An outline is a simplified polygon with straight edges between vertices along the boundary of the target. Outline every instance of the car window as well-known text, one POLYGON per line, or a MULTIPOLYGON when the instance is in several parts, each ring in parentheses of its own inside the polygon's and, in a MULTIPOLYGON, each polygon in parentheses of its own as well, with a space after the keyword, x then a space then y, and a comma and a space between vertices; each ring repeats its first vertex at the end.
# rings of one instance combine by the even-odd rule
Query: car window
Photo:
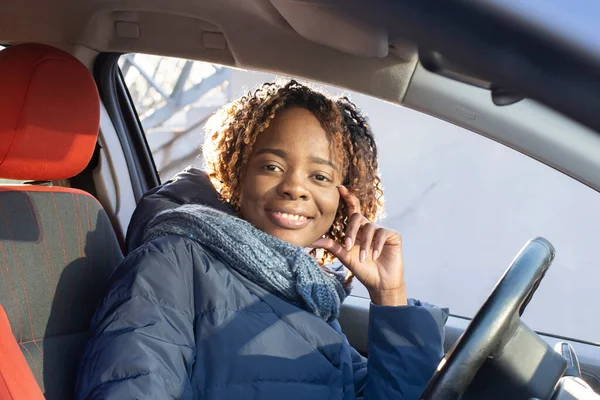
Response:
MULTIPOLYGON (((554 244, 557 250, 556 260, 524 315, 524 320, 536 331, 590 341, 599 341, 600 324, 588 305, 592 304, 600 276, 596 254, 596 231, 600 223, 600 197, 597 192, 534 160, 502 145, 466 130, 422 113, 356 93, 344 91, 368 116, 378 142, 387 216, 381 223, 403 234, 405 273, 409 296, 449 308, 454 315, 472 317, 521 247, 532 237, 544 236, 554 244)), ((202 166, 199 147, 203 140, 203 125, 207 117, 220 106, 262 83, 277 78, 272 74, 225 68, 205 63, 138 54, 121 57, 120 65, 146 133, 162 181, 189 165, 202 166)), ((355 281, 353 295, 369 297, 364 287, 355 281)), ((331 93, 340 93, 341 89, 325 86, 331 93)))
POLYGON ((231 69, 209 64, 178 59, 140 54, 129 54, 121 57, 119 63, 123 75, 143 127, 161 181, 165 181, 190 164, 202 164, 198 157, 203 135, 202 131, 205 122, 216 109, 227 102, 231 97, 229 92, 231 69))

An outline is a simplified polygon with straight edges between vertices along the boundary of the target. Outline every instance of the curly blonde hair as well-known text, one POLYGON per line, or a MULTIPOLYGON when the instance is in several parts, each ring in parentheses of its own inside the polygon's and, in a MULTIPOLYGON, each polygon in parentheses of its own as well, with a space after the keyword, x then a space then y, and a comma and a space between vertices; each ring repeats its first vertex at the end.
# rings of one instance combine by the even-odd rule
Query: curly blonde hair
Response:
MULTIPOLYGON (((377 149, 374 137, 365 117, 347 97, 334 98, 293 80, 285 82, 266 83, 256 90, 221 108, 209 121, 206 126, 206 138, 203 148, 206 170, 213 184, 223 199, 239 213, 241 187, 254 144, 259 134, 267 129, 278 113, 288 108, 297 107, 307 109, 318 119, 330 139, 334 154, 341 158, 342 183, 359 199, 363 215, 373 222, 383 213, 383 192, 378 170, 377 149)), ((323 237, 330 238, 341 244, 344 240, 348 220, 345 203, 341 201, 332 225, 323 237)), ((330 263, 336 258, 326 251, 317 258, 321 264, 330 263)), ((312 254, 316 257, 317 251, 313 250, 312 254)))

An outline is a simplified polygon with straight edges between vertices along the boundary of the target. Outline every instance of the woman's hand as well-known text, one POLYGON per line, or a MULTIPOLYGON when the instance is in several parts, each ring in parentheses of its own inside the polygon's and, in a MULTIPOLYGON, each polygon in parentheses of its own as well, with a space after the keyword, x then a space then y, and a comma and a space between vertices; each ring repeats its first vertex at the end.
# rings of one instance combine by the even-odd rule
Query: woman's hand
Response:
POLYGON ((322 248, 329 251, 341 261, 368 290, 373 304, 395 306, 407 304, 407 299, 404 280, 402 252, 402 240, 398 233, 378 226, 372 223, 361 214, 360 203, 357 197, 351 194, 347 188, 339 185, 338 189, 347 206, 349 221, 346 232, 345 247, 331 239, 322 238, 313 243, 314 247, 322 248))

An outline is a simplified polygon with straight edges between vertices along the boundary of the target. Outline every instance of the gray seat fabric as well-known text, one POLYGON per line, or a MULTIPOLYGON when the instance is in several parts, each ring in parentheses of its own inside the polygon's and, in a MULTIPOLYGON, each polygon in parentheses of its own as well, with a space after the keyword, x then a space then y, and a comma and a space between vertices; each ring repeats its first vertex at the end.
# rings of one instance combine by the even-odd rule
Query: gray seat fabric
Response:
POLYGON ((77 190, 47 187, 0 187, 0 302, 7 312, 13 332, 46 398, 52 400, 67 400, 72 399, 80 354, 89 336, 89 324, 97 305, 103 297, 106 283, 109 276, 123 258, 118 242, 107 215, 97 200, 88 194, 77 190))

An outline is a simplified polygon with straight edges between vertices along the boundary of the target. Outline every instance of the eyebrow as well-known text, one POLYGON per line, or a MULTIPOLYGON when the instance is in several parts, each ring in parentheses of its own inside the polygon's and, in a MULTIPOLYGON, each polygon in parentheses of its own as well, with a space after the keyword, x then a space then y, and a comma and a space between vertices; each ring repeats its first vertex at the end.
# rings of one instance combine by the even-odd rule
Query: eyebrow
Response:
POLYGON ((264 148, 259 150, 256 154, 258 155, 265 154, 272 154, 277 156, 281 158, 287 158, 287 152, 283 150, 279 149, 269 148, 264 148))
POLYGON ((337 165, 332 162, 332 161, 321 158, 320 157, 310 156, 309 159, 311 162, 319 164, 327 165, 331 167, 337 171, 338 169, 337 165))
MULTIPOLYGON (((288 158, 288 153, 284 150, 280 149, 268 148, 263 148, 258 151, 256 155, 267 154, 272 154, 277 156, 281 158, 288 158)), ((336 164, 329 160, 314 156, 309 156, 309 161, 313 163, 327 165, 331 167, 336 170, 339 170, 336 164)))

